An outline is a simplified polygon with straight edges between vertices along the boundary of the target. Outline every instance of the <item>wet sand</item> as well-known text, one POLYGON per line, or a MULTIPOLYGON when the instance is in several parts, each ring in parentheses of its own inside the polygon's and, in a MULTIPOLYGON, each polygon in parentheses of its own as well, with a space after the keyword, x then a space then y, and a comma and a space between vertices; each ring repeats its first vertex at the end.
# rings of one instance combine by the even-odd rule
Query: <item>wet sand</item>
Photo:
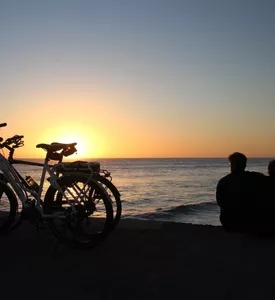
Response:
POLYGON ((229 234, 220 227, 132 220, 121 220, 119 225, 106 241, 94 249, 84 250, 75 250, 61 244, 55 252, 56 240, 48 230, 37 233, 34 227, 26 223, 9 235, 0 237, 0 258, 1 262, 0 273, 0 291, 2 299, 15 299, 21 297, 35 299, 101 299, 234 299, 275 299, 275 239, 269 238, 257 238, 239 234, 229 234))

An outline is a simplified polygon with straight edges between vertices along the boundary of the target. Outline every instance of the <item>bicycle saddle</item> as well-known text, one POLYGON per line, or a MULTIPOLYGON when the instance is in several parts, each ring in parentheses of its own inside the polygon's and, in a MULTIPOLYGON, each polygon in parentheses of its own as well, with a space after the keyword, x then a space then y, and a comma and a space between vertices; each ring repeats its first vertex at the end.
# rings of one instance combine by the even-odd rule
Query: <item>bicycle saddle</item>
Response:
POLYGON ((64 150, 75 146, 76 145, 78 144, 76 143, 68 143, 70 144, 61 143, 53 142, 55 143, 47 144, 42 143, 37 145, 36 144, 36 148, 42 148, 46 150, 47 151, 51 151, 56 152, 54 151, 64 150))

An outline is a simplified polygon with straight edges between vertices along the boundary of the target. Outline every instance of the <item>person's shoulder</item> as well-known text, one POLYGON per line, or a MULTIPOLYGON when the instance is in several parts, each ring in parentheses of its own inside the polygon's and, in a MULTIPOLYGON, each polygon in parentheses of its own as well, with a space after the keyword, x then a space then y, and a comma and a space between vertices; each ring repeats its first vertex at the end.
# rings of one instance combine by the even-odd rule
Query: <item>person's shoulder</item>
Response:
POLYGON ((244 179, 249 185, 253 186, 258 186, 260 184, 261 186, 266 184, 267 182, 267 176, 259 172, 251 171, 246 171, 245 173, 245 177, 244 179))
POLYGON ((263 178, 267 177, 267 176, 259 172, 253 171, 245 171, 245 176, 248 176, 252 178, 263 178))
POLYGON ((232 174, 230 173, 226 175, 219 180, 221 181, 226 180, 231 177, 232 177, 232 174))
POLYGON ((229 174, 223 177, 218 181, 218 185, 220 185, 228 181, 228 179, 229 181, 232 176, 232 174, 229 174))

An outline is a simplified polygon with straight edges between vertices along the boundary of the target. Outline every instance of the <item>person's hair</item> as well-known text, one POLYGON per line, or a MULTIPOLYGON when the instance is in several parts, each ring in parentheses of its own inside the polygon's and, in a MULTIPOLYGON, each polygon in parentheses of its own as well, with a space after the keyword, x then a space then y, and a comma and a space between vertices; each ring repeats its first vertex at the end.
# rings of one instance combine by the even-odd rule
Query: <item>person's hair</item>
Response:
POLYGON ((233 165, 235 170, 244 170, 246 167, 247 161, 247 157, 243 154, 239 152, 235 152, 230 155, 229 155, 228 159, 231 165, 233 165))
POLYGON ((275 160, 273 160, 269 162, 268 167, 268 174, 271 176, 275 176, 275 160))

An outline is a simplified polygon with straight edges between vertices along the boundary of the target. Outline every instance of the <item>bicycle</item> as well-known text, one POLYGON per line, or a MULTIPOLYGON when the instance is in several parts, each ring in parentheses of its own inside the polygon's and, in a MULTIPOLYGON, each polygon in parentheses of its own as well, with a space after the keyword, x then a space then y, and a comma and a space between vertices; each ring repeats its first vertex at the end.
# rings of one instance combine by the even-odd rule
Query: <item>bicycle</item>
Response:
MULTIPOLYGON (((111 200, 113 207, 113 212, 114 216, 112 226, 113 230, 117 225, 120 220, 122 212, 122 205, 119 191, 116 187, 112 182, 111 173, 105 169, 101 170, 99 163, 96 167, 94 164, 92 170, 88 163, 84 161, 67 162, 63 163, 61 159, 58 166, 57 171, 62 174, 66 174, 68 172, 75 172, 80 171, 85 173, 89 173, 93 172, 93 177, 101 184, 108 194, 111 200)), ((58 192, 55 201, 61 205, 62 201, 62 194, 58 192)))
MULTIPOLYGON (((0 149, 6 148, 9 152, 8 160, 0 153, 0 169, 2 173, 0 175, 0 208, 2 208, 2 217, 0 214, 0 231, 6 232, 15 227, 19 226, 22 220, 27 220, 39 226, 39 224, 45 220, 49 223, 50 227, 59 240, 81 248, 90 247, 105 239, 110 232, 114 227, 113 210, 111 200, 102 184, 93 176, 98 173, 98 163, 87 163, 90 172, 84 172, 80 170, 61 172, 62 166, 64 167, 63 158, 76 152, 76 143, 65 144, 61 143, 43 144, 39 144, 35 147, 44 149, 46 152, 44 163, 40 163, 14 159, 13 156, 15 149, 24 146, 23 136, 16 135, 2 143, 3 139, 0 137, 0 149), (42 171, 40 179, 40 184, 30 184, 13 166, 13 164, 22 164, 42 167, 42 171), (42 200, 42 194, 44 183, 46 179, 46 174, 50 175, 48 180, 50 184, 42 200), (20 222, 17 218, 18 212, 18 198, 22 203, 22 210, 20 214, 20 222), (62 205, 58 205, 54 195, 61 195, 62 201, 62 205), (50 160, 58 161, 59 163, 52 165, 48 164, 50 160), (7 209, 7 214, 3 214, 3 209, 7 209)), ((6 126, 6 123, 1 123, 0 127, 6 126)))

